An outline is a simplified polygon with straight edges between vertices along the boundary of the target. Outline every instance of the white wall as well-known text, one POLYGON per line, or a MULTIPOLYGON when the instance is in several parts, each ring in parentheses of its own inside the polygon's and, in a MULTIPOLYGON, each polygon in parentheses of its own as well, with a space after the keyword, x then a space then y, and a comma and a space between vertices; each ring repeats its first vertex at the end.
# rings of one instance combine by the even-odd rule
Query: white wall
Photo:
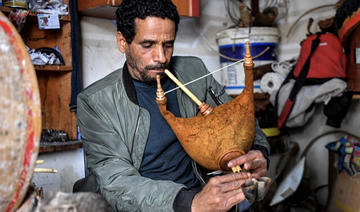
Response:
MULTIPOLYGON (((174 55, 193 55, 202 58, 209 70, 212 71, 220 67, 219 58, 215 51, 218 47, 216 41, 215 33, 221 31, 234 24, 230 20, 226 12, 224 0, 200 0, 201 17, 197 18, 181 17, 180 25, 175 44, 175 48, 174 55)), ((117 49, 115 36, 116 32, 116 25, 114 20, 102 19, 90 17, 81 17, 82 48, 83 84, 86 87, 95 81, 105 76, 117 68, 121 67, 126 58, 117 49)), ((315 31, 318 29, 315 23, 321 19, 331 17, 336 11, 330 7, 323 9, 317 10, 303 17, 298 23, 289 37, 285 36, 292 23, 306 10, 317 6, 336 2, 336 0, 323 0, 315 1, 311 0, 293 1, 289 2, 289 13, 287 21, 285 17, 284 7, 281 0, 274 0, 270 2, 279 2, 280 12, 278 20, 278 27, 281 34, 281 38, 279 48, 279 60, 289 59, 297 56, 300 48, 299 44, 301 40, 305 38, 307 21, 309 17, 316 19, 311 30, 315 31)), ((219 80, 219 73, 215 77, 219 80)))
POLYGON ((44 198, 46 199, 58 191, 66 192, 71 193, 73 189, 73 184, 79 179, 83 178, 85 175, 83 149, 79 147, 79 149, 64 151, 49 153, 43 153, 38 155, 38 160, 44 160, 43 164, 36 165, 37 168, 47 168, 56 169, 58 173, 34 173, 33 175, 32 182, 38 187, 42 187, 44 194, 44 198))
MULTIPOLYGON (((219 58, 212 49, 217 49, 215 38, 215 33, 224 29, 232 24, 227 16, 224 5, 224 1, 220 0, 201 0, 201 18, 181 18, 181 22, 175 45, 175 55, 194 55, 202 58, 209 70, 212 71, 220 67, 219 58), (202 33, 206 38, 205 40, 201 35, 202 33)), ((82 50, 83 82, 85 87, 123 65, 125 59, 123 55, 117 50, 115 38, 116 28, 113 21, 109 20, 87 17, 83 17, 81 21, 82 39, 82 50)), ((305 0, 297 1, 293 0, 288 2, 289 6, 289 15, 286 21, 284 14, 284 9, 282 6, 280 17, 278 20, 278 26, 281 33, 281 38, 279 48, 279 60, 283 60, 293 58, 298 55, 300 48, 299 42, 305 38, 307 22, 310 16, 315 19, 312 29, 312 31, 317 31, 317 20, 328 18, 334 15, 335 10, 329 7, 324 9, 317 10, 303 17, 289 37, 286 37, 289 28, 302 13, 311 8, 321 5, 338 2, 335 0, 305 0)), ((328 136, 321 139, 317 143, 308 154, 307 163, 310 167, 313 179, 313 186, 314 188, 327 183, 327 151, 324 147, 325 143, 335 139, 339 136, 328 136)), ((302 151, 310 140, 318 135, 333 129, 325 125, 326 118, 322 113, 322 108, 320 107, 317 112, 307 125, 304 128, 292 129, 290 139, 299 143, 302 151)), ((360 109, 359 102, 354 101, 350 111, 344 121, 342 129, 354 133, 358 133, 357 129, 360 125, 360 109)), ((324 205, 327 197, 327 189, 319 191, 319 197, 324 205)), ((219 75, 214 76, 219 80, 219 75)), ((282 0, 278 0, 281 4, 282 0)))

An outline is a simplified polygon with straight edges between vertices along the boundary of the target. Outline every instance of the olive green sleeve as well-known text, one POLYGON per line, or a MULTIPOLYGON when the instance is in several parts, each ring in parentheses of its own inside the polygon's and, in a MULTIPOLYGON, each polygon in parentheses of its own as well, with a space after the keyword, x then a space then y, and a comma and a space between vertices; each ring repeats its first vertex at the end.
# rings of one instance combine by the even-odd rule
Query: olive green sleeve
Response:
POLYGON ((184 185, 179 184, 169 181, 157 181, 142 177, 132 163, 131 157, 128 149, 123 139, 127 137, 121 133, 127 132, 115 132, 110 123, 101 111, 97 103, 90 100, 86 95, 80 94, 78 98, 78 122, 85 151, 89 169, 95 176, 101 193, 114 210, 119 211, 172 211, 174 200, 178 192, 184 185))

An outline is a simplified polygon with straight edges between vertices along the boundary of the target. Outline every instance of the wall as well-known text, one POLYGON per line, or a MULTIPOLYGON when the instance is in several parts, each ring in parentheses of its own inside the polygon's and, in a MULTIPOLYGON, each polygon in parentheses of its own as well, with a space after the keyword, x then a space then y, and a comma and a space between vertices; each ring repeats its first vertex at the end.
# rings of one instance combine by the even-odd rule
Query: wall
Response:
MULTIPOLYGON (((226 12, 225 5, 225 1, 213 0, 200 0, 201 18, 195 18, 181 17, 180 25, 175 44, 175 48, 174 55, 193 55, 202 58, 209 70, 212 71, 220 67, 219 58, 217 52, 216 33, 225 29, 233 24, 226 12)), ((81 21, 83 70, 83 81, 84 87, 105 76, 117 68, 121 67, 125 61, 125 57, 117 50, 115 37, 116 31, 116 25, 114 20, 101 19, 90 17, 82 17, 81 21)), ((279 2, 280 12, 278 20, 279 29, 281 36, 279 48, 279 59, 282 60, 293 58, 297 56, 300 48, 299 42, 305 38, 307 21, 309 17, 313 17, 315 21, 325 18, 331 17, 334 13, 334 9, 328 8, 317 10, 301 19, 294 29, 290 37, 286 38, 287 32, 293 22, 306 10, 317 6, 336 2, 336 0, 328 0, 314 1, 310 0, 296 1, 289 2, 289 14, 286 22, 284 8, 281 0, 273 0, 267 5, 279 2)), ((317 31, 317 25, 313 24, 312 30, 317 31)), ((215 77, 219 79, 218 73, 215 77)))
POLYGON ((44 163, 36 166, 36 167, 41 168, 49 168, 56 169, 58 173, 34 173, 33 175, 32 182, 38 187, 42 187, 44 194, 44 198, 46 199, 50 196, 58 191, 67 192, 71 193, 73 189, 73 184, 79 179, 85 177, 84 166, 83 148, 73 150, 50 153, 42 153, 38 156, 38 160, 44 160, 44 163))
MULTIPOLYGON (((175 55, 193 55, 201 57, 210 71, 216 70, 220 67, 219 58, 216 52, 214 51, 217 47, 215 36, 216 32, 223 30, 232 24, 225 10, 224 1, 214 0, 201 0, 201 19, 182 17, 175 45, 175 55)), ((82 48, 83 82, 85 87, 116 69, 122 66, 125 60, 124 56, 117 50, 115 38, 116 28, 113 21, 89 17, 82 17, 81 21, 82 39, 82 48)), ((290 27, 302 13, 311 8, 321 5, 335 3, 337 0, 322 0, 316 1, 312 0, 292 1, 288 1, 289 7, 289 13, 287 19, 285 17, 284 8, 281 1, 279 0, 280 7, 280 17, 277 21, 281 37, 278 56, 279 60, 284 60, 293 58, 298 55, 300 48, 299 42, 305 38, 307 21, 311 16, 315 21, 311 30, 315 32, 318 29, 316 23, 319 20, 331 17, 334 13, 334 9, 328 7, 311 13, 302 18, 295 27, 293 31, 288 38, 286 35, 290 27)), ((327 184, 327 151, 324 147, 326 142, 332 141, 342 135, 333 135, 321 138, 313 147, 308 154, 307 163, 311 170, 313 182, 313 188, 327 184)), ((299 143, 302 151, 311 139, 323 133, 334 129, 325 125, 326 118, 322 113, 322 109, 320 106, 314 116, 305 127, 291 130, 290 139, 299 143)), ((348 114, 343 122, 342 129, 357 134, 356 127, 360 126, 360 107, 358 102, 354 101, 348 114)), ((318 193, 320 201, 325 205, 327 196, 327 188, 320 190, 318 193)), ((214 76, 219 80, 219 74, 214 76)), ((277 2, 275 0, 266 2, 277 2)))

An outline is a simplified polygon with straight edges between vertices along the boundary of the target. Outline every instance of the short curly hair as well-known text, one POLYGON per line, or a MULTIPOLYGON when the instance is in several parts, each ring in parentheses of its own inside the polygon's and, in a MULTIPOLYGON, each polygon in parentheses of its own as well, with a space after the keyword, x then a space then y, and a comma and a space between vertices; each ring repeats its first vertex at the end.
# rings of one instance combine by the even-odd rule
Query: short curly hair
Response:
POLYGON ((179 20, 179 15, 175 5, 169 0, 124 0, 116 10, 116 15, 117 31, 120 31, 128 43, 132 42, 136 34, 135 29, 135 19, 137 18, 144 19, 149 16, 155 17, 168 18, 173 21, 174 21, 175 25, 175 33, 177 32, 179 20))

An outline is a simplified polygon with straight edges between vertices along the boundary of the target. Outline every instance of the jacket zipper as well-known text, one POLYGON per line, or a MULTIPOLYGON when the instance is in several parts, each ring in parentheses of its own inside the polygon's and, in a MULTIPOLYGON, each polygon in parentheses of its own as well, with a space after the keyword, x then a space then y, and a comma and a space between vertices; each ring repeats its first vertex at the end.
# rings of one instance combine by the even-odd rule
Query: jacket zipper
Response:
MULTIPOLYGON (((139 109, 137 120, 136 128, 134 133, 133 138, 131 149, 131 155, 133 154, 133 150, 135 143, 135 137, 139 128, 140 122, 140 106, 139 109)), ((132 164, 134 164, 132 157, 130 156, 132 164)))
POLYGON ((196 162, 192 159, 192 167, 194 172, 196 176, 201 182, 202 185, 205 185, 206 183, 201 175, 201 174, 198 169, 197 166, 196 162))

